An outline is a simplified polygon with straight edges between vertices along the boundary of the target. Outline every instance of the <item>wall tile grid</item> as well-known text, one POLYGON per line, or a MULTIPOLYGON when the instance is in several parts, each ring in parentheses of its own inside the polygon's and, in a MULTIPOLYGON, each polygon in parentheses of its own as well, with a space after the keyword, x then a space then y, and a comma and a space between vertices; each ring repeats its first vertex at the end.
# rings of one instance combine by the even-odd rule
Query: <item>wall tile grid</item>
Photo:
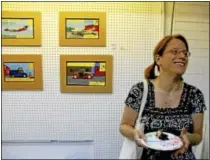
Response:
POLYGON ((163 10, 161 2, 63 2, 2 2, 3 10, 16 11, 40 11, 42 15, 42 47, 2 47, 2 53, 13 54, 42 54, 43 64, 43 69, 44 91, 6 91, 2 92, 2 140, 50 140, 54 139, 59 140, 94 140, 95 154, 95 158, 104 158, 109 159, 118 157, 122 141, 122 137, 119 133, 119 124, 124 105, 124 101, 132 85, 142 80, 145 67, 153 62, 152 57, 153 49, 155 45, 163 35, 163 10), (98 54, 113 55, 113 94, 106 94, 60 93, 60 79, 59 54, 98 54), (59 22, 58 15, 60 11, 89 11, 106 12, 107 24, 107 47, 59 47, 59 22))

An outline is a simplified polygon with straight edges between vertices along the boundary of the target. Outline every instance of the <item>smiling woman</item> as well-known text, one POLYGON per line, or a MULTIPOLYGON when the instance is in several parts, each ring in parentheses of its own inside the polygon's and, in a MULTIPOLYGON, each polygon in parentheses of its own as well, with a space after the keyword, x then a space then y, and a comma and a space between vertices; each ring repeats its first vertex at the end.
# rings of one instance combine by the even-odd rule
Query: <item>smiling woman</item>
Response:
POLYGON ((181 148, 175 151, 163 151, 151 149, 144 149, 141 159, 146 160, 152 159, 159 160, 165 159, 168 160, 176 159, 183 160, 194 160, 195 156, 192 151, 192 146, 200 143, 202 139, 203 113, 206 109, 206 107, 203 94, 200 89, 185 82, 182 77, 185 72, 186 71, 190 55, 189 48, 187 41, 182 35, 171 35, 163 38, 156 46, 153 53, 154 62, 145 69, 145 77, 148 82, 148 95, 147 102, 144 108, 141 121, 145 126, 144 130, 138 130, 134 129, 134 125, 137 118, 140 107, 142 96, 137 95, 143 95, 144 90, 143 86, 143 82, 139 82, 132 87, 125 101, 125 107, 120 126, 120 130, 121 134, 131 139, 134 139, 139 146, 144 147, 143 143, 136 140, 144 137, 144 134, 161 130, 181 137, 183 144, 181 148), (155 73, 155 67, 157 67, 159 73, 158 77, 155 73))

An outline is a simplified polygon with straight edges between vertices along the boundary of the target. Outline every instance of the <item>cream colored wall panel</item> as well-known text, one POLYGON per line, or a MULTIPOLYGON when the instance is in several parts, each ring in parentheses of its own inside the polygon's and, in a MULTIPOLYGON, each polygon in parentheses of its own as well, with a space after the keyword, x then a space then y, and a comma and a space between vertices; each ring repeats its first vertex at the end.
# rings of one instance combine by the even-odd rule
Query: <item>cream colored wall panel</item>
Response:
POLYGON ((207 48, 205 49, 190 49, 190 51, 192 55, 192 57, 204 57, 209 58, 209 49, 207 48))
POLYGON ((197 40, 188 40, 189 45, 190 47, 188 48, 193 49, 208 49, 209 47, 209 41, 197 40))
POLYGON ((186 4, 190 5, 203 6, 208 6, 209 4, 209 2, 191 2, 193 1, 189 2, 191 1, 187 2, 178 2, 178 1, 175 3, 180 4, 186 4))
POLYGON ((202 87, 203 79, 203 74, 186 74, 188 73, 184 74, 183 78, 185 82, 197 87, 198 88, 203 91, 203 85, 202 87))
POLYGON ((175 6, 175 10, 177 10, 177 12, 188 13, 204 14, 209 14, 209 6, 207 5, 198 5, 186 3, 178 3, 176 2, 175 6))
POLYGON ((204 73, 204 66, 206 66, 202 63, 205 61, 206 57, 195 57, 193 56, 189 58, 189 62, 188 67, 186 71, 186 74, 196 74, 203 75, 204 73))
POLYGON ((176 13, 175 11, 175 20, 178 21, 192 22, 196 22, 207 23, 209 22, 209 15, 205 14, 201 14, 189 13, 181 13, 177 11, 176 13))
POLYGON ((196 31, 209 32, 209 24, 208 22, 204 23, 200 22, 195 22, 181 21, 175 20, 174 25, 174 30, 183 30, 192 31, 196 31))
POLYGON ((209 32, 205 31, 207 32, 192 31, 191 31, 183 30, 185 31, 181 30, 174 30, 173 33, 175 34, 179 34, 179 33, 183 35, 189 40, 200 40, 209 41, 209 32))

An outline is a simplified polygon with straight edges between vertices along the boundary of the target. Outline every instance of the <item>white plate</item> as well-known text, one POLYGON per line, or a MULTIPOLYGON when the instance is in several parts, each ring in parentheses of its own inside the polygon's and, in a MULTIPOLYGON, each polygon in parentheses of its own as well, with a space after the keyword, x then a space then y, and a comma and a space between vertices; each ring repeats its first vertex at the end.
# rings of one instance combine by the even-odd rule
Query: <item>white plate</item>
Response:
POLYGON ((144 135, 147 137, 147 140, 145 141, 141 139, 140 140, 143 144, 149 148, 156 150, 166 151, 170 151, 178 149, 182 147, 183 143, 181 139, 179 139, 181 138, 170 133, 164 132, 163 133, 167 135, 169 140, 160 140, 160 139, 156 137, 156 133, 158 132, 151 132, 144 135))

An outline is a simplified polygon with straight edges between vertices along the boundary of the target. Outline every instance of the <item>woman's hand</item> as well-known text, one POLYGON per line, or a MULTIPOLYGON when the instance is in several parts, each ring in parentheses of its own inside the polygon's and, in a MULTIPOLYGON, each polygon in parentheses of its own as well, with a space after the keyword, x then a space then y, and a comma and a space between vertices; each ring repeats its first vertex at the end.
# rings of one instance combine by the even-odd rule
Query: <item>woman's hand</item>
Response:
POLYGON ((134 129, 134 139, 137 145, 146 149, 148 149, 148 147, 147 147, 141 143, 141 139, 144 140, 146 140, 146 138, 144 134, 145 133, 140 130, 134 129))
POLYGON ((188 149, 190 144, 190 142, 187 136, 187 131, 184 127, 181 132, 181 136, 180 136, 183 142, 183 146, 178 150, 172 153, 172 156, 178 156, 180 154, 184 154, 184 151, 185 153, 188 149))

